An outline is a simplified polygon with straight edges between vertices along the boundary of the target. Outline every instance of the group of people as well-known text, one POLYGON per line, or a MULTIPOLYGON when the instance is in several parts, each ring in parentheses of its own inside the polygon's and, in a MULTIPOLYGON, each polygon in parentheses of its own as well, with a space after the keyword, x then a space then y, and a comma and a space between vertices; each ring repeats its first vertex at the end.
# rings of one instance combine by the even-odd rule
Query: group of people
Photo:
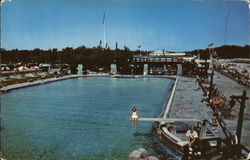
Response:
POLYGON ((210 95, 210 99, 211 97, 210 102, 211 104, 218 109, 223 109, 227 102, 227 98, 222 94, 219 91, 215 84, 212 84, 211 89, 210 86, 209 82, 208 82, 204 80, 202 84, 203 88, 204 86, 205 88, 208 92, 207 91, 207 95, 210 95))
POLYGON ((211 101, 213 105, 219 109, 223 108, 224 107, 226 102, 227 102, 227 98, 222 94, 218 91, 217 87, 213 84, 212 86, 211 93, 211 101))

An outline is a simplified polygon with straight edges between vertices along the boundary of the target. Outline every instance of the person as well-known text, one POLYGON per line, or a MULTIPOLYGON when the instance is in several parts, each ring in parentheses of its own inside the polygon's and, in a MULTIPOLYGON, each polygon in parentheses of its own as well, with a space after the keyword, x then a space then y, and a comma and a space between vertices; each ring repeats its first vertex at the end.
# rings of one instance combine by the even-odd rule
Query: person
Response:
POLYGON ((193 151, 193 148, 194 150, 195 148, 194 152, 197 152, 195 151, 196 150, 195 146, 197 145, 198 139, 198 135, 196 131, 195 132, 195 127, 193 126, 191 126, 190 131, 189 129, 186 133, 186 136, 189 142, 188 144, 190 151, 193 151))
POLYGON ((133 121, 137 121, 138 119, 138 113, 136 107, 133 107, 131 113, 131 120, 133 121))
POLYGON ((135 129, 136 129, 137 122, 138 118, 138 113, 136 107, 133 107, 131 112, 131 116, 130 120, 132 121, 132 128, 135 129))
POLYGON ((207 119, 204 119, 202 123, 202 137, 206 137, 207 131, 208 126, 209 122, 207 119))

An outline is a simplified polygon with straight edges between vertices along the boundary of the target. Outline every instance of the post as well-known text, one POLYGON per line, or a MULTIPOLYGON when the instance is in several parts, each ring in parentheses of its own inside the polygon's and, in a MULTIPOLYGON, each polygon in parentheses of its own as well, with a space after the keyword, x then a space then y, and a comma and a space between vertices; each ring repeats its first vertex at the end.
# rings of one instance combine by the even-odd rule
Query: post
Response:
POLYGON ((182 64, 177 64, 177 75, 180 76, 182 75, 182 64))
POLYGON ((110 73, 113 75, 117 74, 117 65, 115 64, 111 64, 110 70, 111 69, 110 73))
POLYGON ((78 64, 77 70, 77 74, 83 74, 83 65, 82 64, 78 64))
POLYGON ((148 67, 149 69, 148 64, 144 64, 143 76, 144 75, 148 75, 148 67))
POLYGON ((210 58, 209 69, 213 69, 213 53, 210 53, 210 58))
POLYGON ((147 67, 148 71, 147 72, 149 76, 150 74, 150 65, 148 63, 148 69, 147 67))
MULTIPOLYGON (((246 96, 246 90, 244 90, 243 93, 243 95, 241 99, 240 105, 240 109, 238 118, 237 129, 236 133, 238 140, 238 144, 242 143, 241 142, 241 135, 242 131, 243 119, 244 115, 245 103, 246 99, 248 99, 246 96)), ((237 158, 240 158, 241 153, 241 149, 239 147, 238 154, 236 155, 240 156, 237 158)))
POLYGON ((208 96, 210 101, 212 94, 211 96, 213 87, 213 82, 214 70, 212 70, 211 77, 210 85, 209 89, 210 87, 209 91, 209 95, 208 96))

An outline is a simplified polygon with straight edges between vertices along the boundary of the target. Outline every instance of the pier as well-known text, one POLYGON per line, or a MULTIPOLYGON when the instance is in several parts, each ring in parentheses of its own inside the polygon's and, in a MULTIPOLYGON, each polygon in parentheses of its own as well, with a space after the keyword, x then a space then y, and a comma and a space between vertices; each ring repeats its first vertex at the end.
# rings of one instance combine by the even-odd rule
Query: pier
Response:
POLYGON ((138 118, 138 121, 151 121, 155 122, 153 121, 164 122, 169 123, 180 122, 178 121, 182 122, 184 121, 197 122, 201 122, 201 120, 197 119, 187 119, 173 118, 138 118))
MULTIPOLYGON (((194 78, 179 77, 179 81, 175 92, 175 96, 169 114, 169 118, 194 118, 203 120, 204 119, 210 120, 214 116, 211 108, 204 102, 201 100, 204 98, 204 94, 202 90, 197 88, 199 87, 194 78)), ((214 78, 214 82, 219 91, 230 101, 230 96, 235 95, 241 95, 244 89, 247 91, 247 97, 249 97, 250 90, 240 85, 234 81, 223 75, 217 72, 215 72, 214 78)), ((241 138, 242 140, 242 144, 250 148, 250 127, 249 129, 250 123, 250 112, 249 101, 246 101, 246 106, 244 116, 244 121, 242 129, 242 134, 241 138)), ((223 118, 227 128, 231 133, 236 134, 237 120, 240 108, 240 105, 236 103, 230 117, 228 118, 223 118)), ((218 134, 224 138, 223 132, 218 134)))
POLYGON ((237 102, 233 108, 232 112, 230 117, 218 116, 211 106, 206 99, 210 95, 200 88, 199 84, 195 78, 185 77, 180 77, 176 78, 175 84, 173 86, 172 91, 168 99, 168 102, 164 104, 165 106, 164 113, 162 118, 139 118, 138 121, 157 121, 163 123, 174 123, 177 121, 187 121, 200 122, 205 119, 212 123, 212 118, 219 118, 219 126, 210 126, 210 131, 225 145, 219 150, 224 154, 220 155, 224 157, 231 156, 235 156, 240 159, 241 155, 241 149, 243 153, 244 151, 243 157, 249 154, 249 150, 250 130, 250 119, 249 104, 248 99, 250 91, 246 88, 238 84, 227 77, 224 76, 219 73, 215 72, 213 77, 211 81, 214 83, 220 92, 222 94, 229 100, 233 97, 237 99, 237 102), (244 112, 243 107, 245 102, 245 114, 244 112), (231 152, 235 154, 226 154, 227 152, 231 152), (238 153, 234 152, 238 149, 238 153), (239 100, 243 98, 243 101, 239 100))
POLYGON ((179 77, 179 81, 177 87, 176 86, 175 96, 173 100, 173 103, 169 112, 169 114, 168 118, 181 118, 192 119, 194 118, 203 120, 204 119, 211 119, 212 116, 213 118, 213 111, 202 102, 201 101, 203 98, 203 94, 202 90, 198 90, 198 86, 195 82, 194 78, 183 77, 179 77))

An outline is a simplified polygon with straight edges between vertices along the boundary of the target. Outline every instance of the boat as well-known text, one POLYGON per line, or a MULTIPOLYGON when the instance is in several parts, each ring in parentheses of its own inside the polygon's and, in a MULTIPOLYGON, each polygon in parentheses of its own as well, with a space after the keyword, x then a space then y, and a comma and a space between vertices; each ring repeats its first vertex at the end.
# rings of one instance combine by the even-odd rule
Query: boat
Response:
POLYGON ((223 148, 222 140, 212 127, 214 127, 207 121, 202 121, 193 119, 187 120, 189 119, 176 119, 172 121, 169 118, 169 121, 158 121, 154 123, 153 128, 153 133, 158 139, 163 144, 170 149, 176 152, 184 157, 190 157, 193 159, 201 159, 205 157, 207 158, 210 157, 215 157, 215 155, 220 155, 223 148), (196 150, 195 153, 192 148, 191 150, 188 146, 188 142, 189 143, 186 136, 187 131, 192 127, 190 126, 194 126, 197 133, 198 133, 199 143, 195 146, 196 150))

